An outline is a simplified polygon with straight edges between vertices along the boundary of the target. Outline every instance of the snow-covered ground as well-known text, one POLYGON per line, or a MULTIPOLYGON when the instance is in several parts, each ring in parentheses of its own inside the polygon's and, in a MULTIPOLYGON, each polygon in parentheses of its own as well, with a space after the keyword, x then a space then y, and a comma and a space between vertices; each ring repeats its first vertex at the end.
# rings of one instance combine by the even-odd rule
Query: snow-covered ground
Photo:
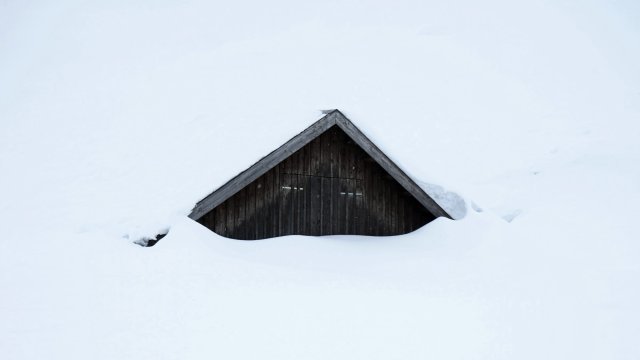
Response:
POLYGON ((640 359, 640 237, 638 225, 640 194, 640 3, 633 1, 341 1, 307 2, 112 1, 0 1, 0 358, 13 359, 640 359), (312 237, 292 236, 248 243, 221 238, 186 217, 194 203, 319 118, 321 109, 339 108, 420 184, 435 184, 462 196, 469 203, 466 217, 457 221, 439 219, 409 235, 381 238, 348 236, 312 237), (145 249, 132 242, 171 227, 171 233, 154 247, 145 249))

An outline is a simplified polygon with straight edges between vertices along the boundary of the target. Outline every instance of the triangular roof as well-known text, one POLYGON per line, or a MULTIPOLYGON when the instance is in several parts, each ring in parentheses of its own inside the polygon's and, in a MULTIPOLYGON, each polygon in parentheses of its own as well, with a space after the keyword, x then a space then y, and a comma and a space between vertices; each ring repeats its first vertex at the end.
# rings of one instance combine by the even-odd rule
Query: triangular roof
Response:
POLYGON ((372 142, 339 110, 331 110, 323 117, 303 131, 244 171, 236 176, 196 204, 189 216, 196 221, 252 182, 316 138, 333 126, 337 126, 344 132, 414 197, 435 217, 446 217, 452 219, 450 215, 372 142))

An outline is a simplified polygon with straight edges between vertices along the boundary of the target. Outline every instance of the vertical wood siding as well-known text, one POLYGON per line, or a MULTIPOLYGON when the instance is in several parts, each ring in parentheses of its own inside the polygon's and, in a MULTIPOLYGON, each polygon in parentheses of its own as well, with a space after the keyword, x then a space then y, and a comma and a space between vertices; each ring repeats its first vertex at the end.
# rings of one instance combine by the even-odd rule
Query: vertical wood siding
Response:
POLYGON ((252 240, 295 234, 306 235, 323 235, 350 234, 384 236, 408 233, 433 220, 434 216, 427 210, 338 127, 334 126, 198 220, 201 223, 222 236, 235 239, 252 240))

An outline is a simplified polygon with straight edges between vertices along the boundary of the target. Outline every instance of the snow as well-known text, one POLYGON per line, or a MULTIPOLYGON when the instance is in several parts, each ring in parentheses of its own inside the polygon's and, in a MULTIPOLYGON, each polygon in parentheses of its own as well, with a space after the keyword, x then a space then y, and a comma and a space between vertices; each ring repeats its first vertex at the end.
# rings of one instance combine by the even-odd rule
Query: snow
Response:
POLYGON ((79 0, 0 3, 0 272, 0 353, 6 359, 198 359, 203 358, 532 359, 637 359, 639 355, 640 248, 636 216, 640 199, 640 48, 636 1, 456 1, 336 2, 308 3, 288 1, 227 3, 188 1, 87 3, 79 0), (218 236, 185 217, 196 202, 318 119, 322 109, 338 108, 419 184, 456 212, 456 221, 439 219, 411 234, 382 238, 349 236, 313 237, 292 236, 253 242, 232 241, 218 236), (169 234, 151 249, 133 242, 169 229, 169 234))

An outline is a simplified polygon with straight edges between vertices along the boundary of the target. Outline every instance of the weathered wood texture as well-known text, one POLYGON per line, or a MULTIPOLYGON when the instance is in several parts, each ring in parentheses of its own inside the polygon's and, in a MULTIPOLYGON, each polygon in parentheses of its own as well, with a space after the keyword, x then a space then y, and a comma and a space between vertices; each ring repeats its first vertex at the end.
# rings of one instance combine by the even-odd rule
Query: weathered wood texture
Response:
MULTIPOLYGON (((321 119, 241 173, 197 203, 190 214, 190 218, 198 220, 242 189, 260 177, 290 156, 295 152, 308 145, 321 134, 331 127, 336 126, 340 128, 387 172, 407 191, 413 195, 435 218, 440 216, 451 218, 442 208, 396 165, 352 123, 339 110, 333 110, 321 119)), ((339 151, 331 155, 330 161, 338 161, 342 158, 339 151)))
POLYGON ((428 210, 351 138, 337 124, 325 131, 230 197, 202 216, 198 221, 222 236, 237 239, 253 240, 293 234, 310 235, 351 234, 384 236, 408 233, 422 226, 436 217, 428 210))

